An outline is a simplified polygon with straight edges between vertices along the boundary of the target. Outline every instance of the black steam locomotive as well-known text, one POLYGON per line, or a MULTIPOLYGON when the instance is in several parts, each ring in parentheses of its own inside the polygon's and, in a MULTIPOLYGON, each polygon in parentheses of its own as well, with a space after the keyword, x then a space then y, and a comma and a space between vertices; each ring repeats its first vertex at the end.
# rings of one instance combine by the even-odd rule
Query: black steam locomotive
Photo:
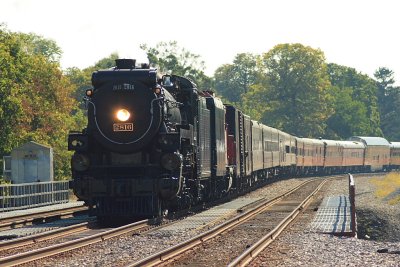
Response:
POLYGON ((249 190, 273 177, 285 175, 322 174, 386 170, 400 167, 400 143, 390 143, 382 137, 353 137, 348 141, 312 139, 296 137, 253 120, 233 106, 224 104, 209 91, 200 92, 192 81, 186 78, 174 75, 157 76, 156 70, 143 65, 138 69, 134 60, 122 59, 116 61, 116 68, 94 72, 92 78, 93 89, 87 90, 85 100, 88 106, 88 126, 81 132, 71 132, 68 141, 69 150, 75 151, 71 161, 73 180, 72 184, 75 194, 91 208, 92 213, 101 219, 114 218, 141 218, 162 216, 164 212, 183 209, 195 204, 207 202, 231 194, 249 190))
POLYGON ((87 90, 85 100, 88 106, 88 126, 81 132, 71 132, 68 139, 68 149, 75 151, 71 161, 73 178, 72 186, 76 195, 87 203, 95 215, 101 218, 112 217, 152 217, 161 216, 163 211, 181 209, 197 203, 220 197, 228 192, 232 186, 232 178, 235 170, 226 164, 227 137, 225 133, 225 108, 221 101, 206 92, 199 92, 193 82, 186 78, 169 74, 158 79, 156 70, 142 64, 141 68, 135 67, 135 60, 127 59, 118 59, 115 68, 94 72, 92 76, 93 89, 87 90))

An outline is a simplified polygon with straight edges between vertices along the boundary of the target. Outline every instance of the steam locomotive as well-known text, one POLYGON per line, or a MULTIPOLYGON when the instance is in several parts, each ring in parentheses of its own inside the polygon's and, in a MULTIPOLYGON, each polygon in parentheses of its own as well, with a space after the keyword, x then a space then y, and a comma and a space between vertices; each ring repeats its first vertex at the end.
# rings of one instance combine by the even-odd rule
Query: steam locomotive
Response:
POLYGON ((350 141, 339 141, 298 138, 255 121, 232 105, 225 105, 209 91, 199 91, 190 79, 175 75, 157 76, 157 70, 143 64, 138 68, 134 59, 118 59, 114 68, 94 72, 92 76, 93 89, 87 90, 84 98, 88 108, 88 127, 80 132, 70 132, 68 139, 68 149, 74 152, 71 161, 74 193, 90 207, 92 214, 100 218, 145 218, 162 216, 165 211, 178 210, 220 198, 229 194, 249 190, 273 177, 292 174, 331 173, 350 171, 383 170, 391 167, 390 159, 400 161, 400 143, 390 145, 384 138, 373 138, 380 146, 368 146, 368 142, 361 138, 350 141))

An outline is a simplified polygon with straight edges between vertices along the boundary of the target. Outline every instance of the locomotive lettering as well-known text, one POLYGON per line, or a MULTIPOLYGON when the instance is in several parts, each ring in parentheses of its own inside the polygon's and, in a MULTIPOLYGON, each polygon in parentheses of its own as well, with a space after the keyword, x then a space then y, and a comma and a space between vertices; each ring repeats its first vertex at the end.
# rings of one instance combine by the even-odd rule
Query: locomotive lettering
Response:
POLYGON ((112 89, 113 91, 126 90, 134 90, 135 88, 134 84, 131 84, 126 83, 122 84, 119 84, 113 85, 112 89))

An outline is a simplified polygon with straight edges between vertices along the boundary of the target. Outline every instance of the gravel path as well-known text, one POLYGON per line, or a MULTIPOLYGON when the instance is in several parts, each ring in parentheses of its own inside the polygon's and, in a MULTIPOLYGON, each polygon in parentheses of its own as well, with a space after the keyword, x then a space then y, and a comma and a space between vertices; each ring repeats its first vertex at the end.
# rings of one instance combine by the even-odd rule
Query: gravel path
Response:
MULTIPOLYGON (((285 233, 279 238, 254 261, 251 266, 400 266, 400 203, 392 205, 384 198, 380 198, 375 195, 377 188, 373 180, 383 180, 385 175, 380 176, 372 175, 357 175, 355 179, 356 189, 356 205, 358 225, 358 238, 337 237, 326 234, 313 233, 303 226, 310 224, 316 212, 311 209, 307 210, 299 221, 292 226, 290 231, 285 233), (383 250, 383 254, 378 251, 383 250)), ((332 181, 324 191, 325 196, 330 196, 347 194, 347 180, 332 181)))

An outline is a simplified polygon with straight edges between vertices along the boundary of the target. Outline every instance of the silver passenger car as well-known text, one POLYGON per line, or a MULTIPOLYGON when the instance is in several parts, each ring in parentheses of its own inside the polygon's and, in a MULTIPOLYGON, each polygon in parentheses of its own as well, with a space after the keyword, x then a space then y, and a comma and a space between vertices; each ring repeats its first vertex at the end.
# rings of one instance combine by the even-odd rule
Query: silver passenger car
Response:
POLYGON ((354 136, 349 138, 350 141, 358 141, 363 143, 366 147, 364 158, 364 165, 367 170, 374 171, 381 171, 389 168, 390 160, 390 144, 385 138, 379 137, 366 137, 354 136))

